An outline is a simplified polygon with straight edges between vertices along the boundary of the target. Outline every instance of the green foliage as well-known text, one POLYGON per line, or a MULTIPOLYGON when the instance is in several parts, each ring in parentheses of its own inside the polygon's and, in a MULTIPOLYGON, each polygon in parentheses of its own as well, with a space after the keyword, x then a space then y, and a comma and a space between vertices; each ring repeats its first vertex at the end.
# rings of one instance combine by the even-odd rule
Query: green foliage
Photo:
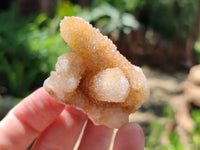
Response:
MULTIPOLYGON (((200 124, 200 110, 193 110, 192 113, 192 117, 196 124, 200 124)), ((200 131, 199 129, 199 133, 200 135, 200 131)))
POLYGON ((195 127, 193 132, 190 134, 191 140, 193 144, 195 149, 198 150, 200 149, 200 110, 193 110, 192 113, 192 117, 195 123, 195 127))
POLYGON ((143 24, 146 29, 152 29, 160 33, 162 37, 168 40, 172 40, 178 42, 185 41, 188 37, 190 33, 191 29, 197 9, 198 0, 139 0, 94 0, 89 8, 85 9, 79 13, 81 17, 85 17, 88 21, 95 22, 95 25, 102 29, 103 32, 107 34, 113 31, 128 33, 132 30, 137 29, 139 24, 138 20, 143 24), (128 19, 123 19, 124 15, 128 19), (127 22, 129 23, 127 27, 127 22), (134 16, 136 16, 136 20, 134 16))
POLYGON ((154 148, 160 145, 161 144, 160 137, 162 136, 163 132, 163 128, 161 123, 157 121, 153 122, 152 122, 149 129, 150 133, 149 131, 149 135, 146 141, 146 146, 149 148, 154 148))
POLYGON ((80 10, 81 12, 81 9, 79 5, 72 4, 69 0, 64 0, 66 1, 60 0, 58 0, 57 6, 57 10, 56 15, 57 16, 60 18, 63 18, 65 16, 71 16, 76 15, 80 10))
POLYGON ((166 105, 164 111, 163 109, 164 113, 164 117, 165 116, 168 118, 173 119, 171 120, 175 121, 175 117, 174 114, 176 110, 174 110, 176 109, 169 105, 166 105))
POLYGON ((136 11, 139 20, 146 24, 147 28, 151 28, 155 30, 160 33, 163 37, 168 39, 180 41, 180 40, 184 40, 189 36, 190 32, 194 19, 197 8, 197 5, 198 1, 196 0, 145 0, 141 0, 143 1, 138 0, 137 4, 136 5, 136 11))
POLYGON ((131 11, 135 8, 138 1, 139 0, 94 0, 93 3, 93 7, 95 7, 102 4, 102 3, 106 3, 111 5, 121 12, 127 11, 131 11))
POLYGON ((185 144, 180 141, 180 137, 179 136, 176 132, 172 131, 171 132, 166 129, 163 123, 159 122, 160 121, 156 121, 152 123, 150 127, 150 131, 149 135, 146 139, 146 150, 153 150, 151 149, 160 150, 188 150, 188 148, 185 144))
POLYGON ((95 22, 95 25, 99 28, 106 34, 113 32, 120 34, 120 32, 124 32, 126 34, 130 33, 133 30, 138 29, 139 25, 139 23, 132 14, 124 11, 121 11, 119 10, 107 3, 100 3, 102 4, 98 5, 91 9, 84 9, 84 11, 78 14, 79 16, 84 18, 90 22, 95 22))
POLYGON ((189 134, 188 132, 190 144, 189 145, 181 141, 181 137, 180 136, 176 131, 176 122, 174 119, 174 111, 172 107, 170 109, 170 106, 167 106, 167 108, 165 111, 168 119, 172 119, 170 121, 172 127, 170 128, 166 128, 166 123, 160 122, 162 121, 157 120, 151 123, 149 129, 149 134, 146 139, 146 150, 153 150, 151 149, 158 150, 199 150, 200 148, 200 126, 199 128, 200 120, 200 110, 194 110, 191 112, 191 116, 195 124, 195 128, 189 134), (172 115, 173 113, 173 117, 172 115))
POLYGON ((200 40, 198 40, 195 44, 194 48, 197 54, 197 58, 199 65, 200 63, 200 40))
POLYGON ((179 137, 179 135, 173 131, 171 132, 170 132, 166 129, 165 128, 164 124, 158 121, 156 121, 152 123, 149 130, 150 130, 149 136, 147 137, 146 142, 146 149, 149 150, 155 149, 156 150, 188 150, 186 146, 184 146, 184 144, 180 142, 179 137))
POLYGON ((31 16, 19 17, 16 5, 14 5, 9 11, 0 13, 0 76, 0 85, 4 86, 8 89, 8 93, 18 97, 22 97, 26 95, 29 91, 36 87, 41 86, 44 80, 48 75, 50 70, 53 70, 57 57, 58 56, 70 50, 66 45, 62 39, 57 31, 59 20, 55 18, 51 20, 44 14, 36 14, 31 16))

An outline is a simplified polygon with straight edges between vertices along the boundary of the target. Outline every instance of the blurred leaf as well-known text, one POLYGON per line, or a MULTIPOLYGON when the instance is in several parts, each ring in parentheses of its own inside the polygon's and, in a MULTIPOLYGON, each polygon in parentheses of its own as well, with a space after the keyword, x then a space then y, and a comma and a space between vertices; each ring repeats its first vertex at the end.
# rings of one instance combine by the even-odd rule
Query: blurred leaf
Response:
POLYGON ((57 15, 59 18, 63 18, 65 16, 72 16, 76 14, 80 9, 80 6, 72 4, 69 0, 65 1, 60 0, 58 1, 57 10, 57 15))
POLYGON ((198 124, 200 124, 200 110, 193 110, 192 113, 192 119, 198 124))
POLYGON ((200 40, 198 40, 195 44, 194 48, 197 54, 197 58, 199 65, 200 63, 200 40))
POLYGON ((125 33, 130 33, 131 31, 139 28, 139 23, 132 14, 121 10, 119 10, 107 3, 103 2, 102 3, 91 10, 87 9, 83 12, 85 13, 80 13, 77 15, 84 18, 90 22, 95 22, 95 25, 102 30, 103 33, 108 34, 114 31, 118 33, 121 31, 125 33))
POLYGON ((150 126, 149 130, 150 132, 148 137, 147 138, 146 143, 147 147, 154 148, 158 145, 160 145, 160 139, 163 133, 163 129, 162 131, 163 128, 161 123, 157 121, 154 121, 150 126))
POLYGON ((130 27, 132 27, 134 29, 138 29, 139 25, 139 23, 135 18, 133 15, 127 13, 123 13, 125 14, 122 14, 122 22, 125 26, 130 27))
POLYGON ((34 89, 39 86, 42 86, 44 79, 48 77, 50 71, 54 69, 55 63, 58 56, 70 50, 65 43, 58 32, 59 20, 57 16, 51 20, 45 14, 41 13, 25 17, 17 15, 15 8, 12 8, 6 12, 1 12, 0 15, 0 67, 0 72, 1 76, 0 81, 1 86, 5 86, 8 90, 7 94, 11 94, 17 97, 23 97, 27 95, 30 90, 34 89), (5 22, 2 21, 6 18, 5 22))

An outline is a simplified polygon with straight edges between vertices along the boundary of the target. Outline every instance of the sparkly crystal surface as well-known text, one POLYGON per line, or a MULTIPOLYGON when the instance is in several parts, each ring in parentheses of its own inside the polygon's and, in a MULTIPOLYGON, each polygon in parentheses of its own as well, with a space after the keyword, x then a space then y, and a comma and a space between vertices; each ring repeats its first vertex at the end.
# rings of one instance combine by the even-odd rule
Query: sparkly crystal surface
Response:
POLYGON ((103 36, 99 31, 83 19, 76 17, 65 17, 60 24, 60 29, 61 35, 68 45, 72 48, 73 52, 64 54, 58 58, 58 62, 56 64, 56 71, 52 72, 50 77, 44 82, 44 88, 58 101, 77 108, 85 112, 88 116, 95 124, 104 125, 113 128, 118 128, 128 122, 129 114, 136 111, 142 104, 149 94, 149 91, 146 79, 142 71, 139 67, 133 65, 123 56, 119 52, 114 44, 107 36, 103 36))

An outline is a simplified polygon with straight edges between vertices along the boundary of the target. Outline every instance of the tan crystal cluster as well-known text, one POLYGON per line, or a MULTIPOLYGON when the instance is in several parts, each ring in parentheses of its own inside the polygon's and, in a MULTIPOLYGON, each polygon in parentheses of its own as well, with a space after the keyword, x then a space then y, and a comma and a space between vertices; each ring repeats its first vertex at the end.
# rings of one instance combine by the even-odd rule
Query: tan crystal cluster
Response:
POLYGON ((59 57, 56 66, 56 71, 52 71, 50 77, 44 81, 44 88, 58 101, 65 104, 75 107, 85 112, 92 121, 97 125, 105 125, 112 128, 118 128, 128 122, 129 114, 136 111, 142 104, 149 94, 149 91, 146 79, 142 71, 139 67, 133 65, 124 57, 118 52, 116 47, 113 43, 107 36, 103 36, 99 31, 83 19, 78 17, 65 17, 60 24, 60 29, 61 35, 69 46, 72 48, 73 52, 67 53, 59 57))

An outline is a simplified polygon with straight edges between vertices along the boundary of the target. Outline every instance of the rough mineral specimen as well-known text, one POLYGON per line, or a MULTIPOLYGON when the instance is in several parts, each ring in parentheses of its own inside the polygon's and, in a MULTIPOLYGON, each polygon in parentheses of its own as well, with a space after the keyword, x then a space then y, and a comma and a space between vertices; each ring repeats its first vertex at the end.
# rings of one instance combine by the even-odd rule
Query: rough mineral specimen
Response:
POLYGON ((72 48, 73 52, 65 54, 59 57, 56 66, 56 71, 51 72, 51 76, 45 80, 44 85, 45 89, 58 101, 65 104, 75 107, 85 112, 94 123, 98 125, 105 125, 112 128, 118 128, 128 122, 129 114, 136 111, 142 104, 149 94, 149 91, 146 79, 142 71, 139 67, 133 65, 124 57, 118 52, 116 47, 108 37, 104 36, 95 28, 83 19, 76 17, 65 17, 60 24, 61 35, 70 47, 72 48))

